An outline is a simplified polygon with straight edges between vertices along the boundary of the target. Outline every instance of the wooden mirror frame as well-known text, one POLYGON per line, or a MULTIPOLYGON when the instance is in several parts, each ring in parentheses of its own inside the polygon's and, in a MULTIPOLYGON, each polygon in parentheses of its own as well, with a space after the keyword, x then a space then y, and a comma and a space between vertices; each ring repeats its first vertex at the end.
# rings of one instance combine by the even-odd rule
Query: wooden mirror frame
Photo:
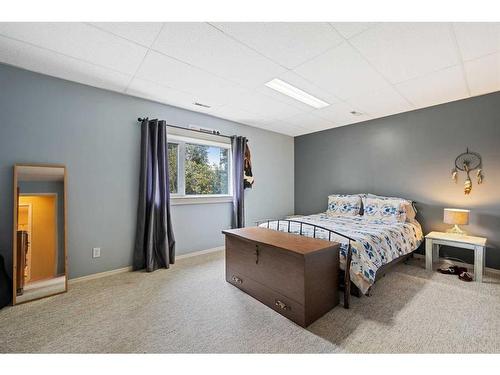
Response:
POLYGON ((21 304, 60 294, 68 292, 68 273, 67 240, 67 170, 65 165, 53 164, 15 164, 13 168, 13 224, 12 247, 12 305, 21 304), (17 293, 16 277, 17 267, 17 237, 19 192, 18 191, 18 171, 20 167, 31 167, 54 168, 63 168, 64 172, 63 182, 64 184, 64 192, 63 196, 64 202, 64 256, 65 278, 65 287, 63 291, 53 293, 42 297, 38 297, 30 300, 19 302, 16 301, 17 293))

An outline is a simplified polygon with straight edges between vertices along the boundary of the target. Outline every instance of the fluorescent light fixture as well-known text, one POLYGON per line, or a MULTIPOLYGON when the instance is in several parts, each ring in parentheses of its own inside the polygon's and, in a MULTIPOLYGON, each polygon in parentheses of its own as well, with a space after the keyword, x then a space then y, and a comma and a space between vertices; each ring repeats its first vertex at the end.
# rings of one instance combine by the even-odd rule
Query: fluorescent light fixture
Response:
POLYGON ((304 103, 318 109, 323 108, 330 105, 330 104, 323 101, 295 87, 279 79, 274 79, 264 84, 268 87, 304 103))

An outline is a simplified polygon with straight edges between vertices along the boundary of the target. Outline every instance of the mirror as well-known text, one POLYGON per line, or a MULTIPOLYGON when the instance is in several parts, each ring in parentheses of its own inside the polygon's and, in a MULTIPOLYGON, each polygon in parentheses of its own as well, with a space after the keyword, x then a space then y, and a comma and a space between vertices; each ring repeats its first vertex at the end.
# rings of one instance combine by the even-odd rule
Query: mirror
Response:
POLYGON ((14 165, 14 193, 13 232, 13 304, 17 304, 61 293, 67 291, 66 232, 66 170, 64 166, 42 165, 18 165, 14 165))

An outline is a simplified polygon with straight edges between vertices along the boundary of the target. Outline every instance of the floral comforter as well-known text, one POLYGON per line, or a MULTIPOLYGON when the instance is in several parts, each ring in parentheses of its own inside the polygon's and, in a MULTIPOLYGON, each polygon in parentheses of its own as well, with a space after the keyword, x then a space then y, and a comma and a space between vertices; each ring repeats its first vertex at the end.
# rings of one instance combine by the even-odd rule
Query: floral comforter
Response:
MULTIPOLYGON (((368 220, 362 216, 341 216, 331 217, 323 213, 318 214, 291 218, 291 220, 302 222, 302 235, 313 237, 313 227, 305 224, 309 223, 337 231, 355 240, 351 242, 352 250, 352 258, 350 274, 352 282, 365 294, 374 283, 377 270, 382 266, 397 258, 416 250, 423 240, 423 233, 420 225, 417 221, 400 223, 388 222, 380 220, 368 220)), ((279 228, 277 228, 278 221, 269 221, 258 226, 292 233, 300 234, 300 223, 291 222, 289 229, 287 221, 279 221, 279 228)), ((332 233, 330 240, 341 243, 340 258, 341 268, 345 270, 345 262, 348 240, 332 233)), ((329 232, 318 228, 316 232, 316 238, 329 239, 329 232)))

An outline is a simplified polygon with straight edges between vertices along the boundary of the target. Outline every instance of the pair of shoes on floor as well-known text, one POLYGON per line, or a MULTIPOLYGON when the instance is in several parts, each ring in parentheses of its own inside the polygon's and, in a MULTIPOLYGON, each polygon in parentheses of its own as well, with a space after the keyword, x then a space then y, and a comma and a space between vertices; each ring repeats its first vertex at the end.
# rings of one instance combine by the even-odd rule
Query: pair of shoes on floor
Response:
POLYGON ((458 275, 459 279, 463 281, 469 282, 473 280, 472 276, 465 267, 459 267, 454 265, 444 269, 438 269, 438 272, 445 274, 454 275, 458 275))

